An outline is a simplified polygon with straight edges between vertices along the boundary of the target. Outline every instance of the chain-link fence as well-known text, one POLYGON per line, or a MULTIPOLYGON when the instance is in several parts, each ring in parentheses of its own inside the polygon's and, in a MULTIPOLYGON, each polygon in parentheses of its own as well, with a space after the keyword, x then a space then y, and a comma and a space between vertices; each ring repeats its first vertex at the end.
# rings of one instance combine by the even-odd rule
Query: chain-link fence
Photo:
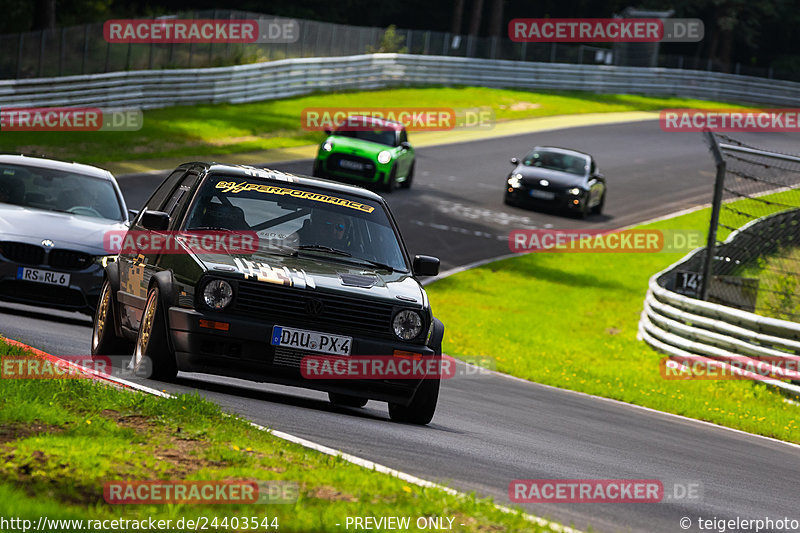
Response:
MULTIPOLYGON (((66 27, 50 30, 0 35, 0 79, 19 79, 87 74, 132 70, 207 67, 252 63, 287 58, 344 56, 373 52, 379 48, 386 28, 362 27, 299 19, 299 39, 292 43, 166 43, 134 44, 108 43, 103 36, 103 23, 66 27)), ((392 52, 405 51, 412 54, 436 55, 546 62, 643 66, 716 71, 723 71, 723 64, 707 59, 659 54, 659 45, 652 43, 625 43, 593 45, 565 43, 516 43, 506 37, 478 37, 423 30, 398 29, 397 34, 402 43, 397 50, 382 50, 392 52)), ((168 18, 241 20, 246 19, 268 20, 276 17, 263 14, 233 10, 207 10, 179 14, 168 18)), ((774 72, 770 69, 746 68, 736 64, 732 73, 800 81, 800 72, 774 72)))
POLYGON ((723 164, 724 174, 718 186, 718 220, 715 227, 713 213, 711 233, 716 229, 716 243, 712 259, 707 267, 710 274, 707 289, 708 300, 780 319, 800 321, 800 156, 759 149, 725 135, 709 135, 713 150, 719 150, 723 164))

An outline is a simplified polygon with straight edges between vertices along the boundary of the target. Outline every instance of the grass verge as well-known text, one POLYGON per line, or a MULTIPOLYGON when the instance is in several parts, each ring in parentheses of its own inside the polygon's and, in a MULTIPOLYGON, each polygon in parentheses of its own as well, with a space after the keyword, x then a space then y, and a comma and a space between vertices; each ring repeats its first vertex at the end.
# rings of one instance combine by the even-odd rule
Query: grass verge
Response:
MULTIPOLYGON (((792 442, 800 442, 797 406, 783 401, 783 396, 760 382, 738 381, 671 381, 662 378, 659 369, 661 355, 635 337, 649 278, 681 258, 684 254, 666 253, 599 253, 593 254, 533 253, 495 262, 436 281, 426 287, 435 313, 447 326, 443 350, 453 356, 487 356, 495 358, 498 371, 537 382, 619 400, 792 442)), ((710 210, 704 209, 637 228, 707 230, 710 210)))
MULTIPOLYGON (((500 512, 488 499, 454 497, 439 489, 423 488, 296 445, 259 431, 240 418, 223 415, 218 406, 195 395, 182 395, 172 401, 118 389, 86 379, 0 379, 0 517, 36 521, 42 516, 55 520, 84 520, 106 520, 121 519, 188 520, 227 521, 221 530, 342 531, 347 516, 407 516, 451 517, 456 531, 547 531, 518 515, 500 512), (214 504, 109 505, 103 498, 104 483, 113 480, 245 480, 298 482, 299 496, 294 504, 214 504)), ((0 364, 26 352, 0 341, 0 364)), ((75 524, 46 524, 45 530, 70 531, 82 529, 75 524)))
POLYGON ((433 87, 338 93, 315 94, 294 98, 236 105, 230 104, 179 106, 145 111, 143 129, 132 132, 3 132, 0 136, 0 153, 35 153, 92 164, 107 162, 169 157, 195 157, 199 154, 220 155, 290 147, 319 143, 324 137, 324 133, 304 131, 301 126, 301 111, 308 107, 425 107, 429 106, 462 108, 491 107, 498 121, 571 114, 628 111, 653 111, 665 108, 708 108, 737 106, 699 100, 575 92, 536 92, 470 87, 453 88, 433 87))

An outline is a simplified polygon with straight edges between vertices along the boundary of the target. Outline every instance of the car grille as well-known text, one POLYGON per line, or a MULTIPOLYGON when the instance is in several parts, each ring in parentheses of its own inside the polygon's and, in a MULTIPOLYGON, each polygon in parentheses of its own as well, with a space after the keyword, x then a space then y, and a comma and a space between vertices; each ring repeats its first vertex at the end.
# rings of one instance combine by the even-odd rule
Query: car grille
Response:
POLYGON ((83 252, 61 249, 55 249, 46 254, 43 247, 31 244, 8 241, 2 241, 0 245, 0 254, 10 261, 18 264, 35 266, 47 264, 55 268, 65 270, 82 270, 90 266, 93 261, 93 256, 83 252))
POLYGON ((0 243, 0 253, 10 261, 21 264, 28 265, 39 265, 43 264, 44 254, 44 249, 39 246, 16 242, 4 241, 0 243))
POLYGON ((326 167, 329 172, 341 172, 352 175, 356 175, 364 178, 373 179, 376 167, 374 162, 366 158, 344 154, 333 154, 327 159, 326 167), (362 168, 353 168, 347 165, 359 166, 362 168))
POLYGON ((91 265, 93 258, 90 254, 69 250, 56 249, 51 251, 48 255, 48 264, 55 268, 71 270, 81 270, 86 268, 91 265))
POLYGON ((286 326, 304 323, 311 327, 323 327, 339 333, 354 332, 393 338, 390 327, 394 308, 391 304, 340 295, 274 286, 267 283, 246 281, 240 281, 233 309, 235 313, 256 317, 267 318, 286 326), (312 315, 306 309, 314 299, 322 303, 323 309, 318 315, 312 315))

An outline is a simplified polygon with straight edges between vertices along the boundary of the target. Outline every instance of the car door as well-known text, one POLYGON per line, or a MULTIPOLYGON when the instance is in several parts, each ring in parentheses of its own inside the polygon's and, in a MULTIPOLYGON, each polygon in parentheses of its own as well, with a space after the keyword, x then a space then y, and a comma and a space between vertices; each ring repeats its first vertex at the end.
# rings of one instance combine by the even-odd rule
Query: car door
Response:
POLYGON ((153 194, 134 220, 125 243, 133 246, 124 246, 118 257, 120 284, 118 295, 118 301, 121 308, 121 324, 132 329, 137 329, 146 300, 148 286, 158 255, 148 243, 152 243, 152 232, 141 225, 142 215, 147 211, 163 211, 171 206, 177 205, 175 198, 183 195, 186 191, 183 185, 187 172, 186 168, 179 168, 172 173, 153 194))
POLYGON ((414 153, 413 148, 405 148, 400 145, 408 142, 407 133, 405 128, 398 132, 397 140, 397 144, 400 148, 397 160, 397 176, 408 176, 412 164, 414 160, 414 153))

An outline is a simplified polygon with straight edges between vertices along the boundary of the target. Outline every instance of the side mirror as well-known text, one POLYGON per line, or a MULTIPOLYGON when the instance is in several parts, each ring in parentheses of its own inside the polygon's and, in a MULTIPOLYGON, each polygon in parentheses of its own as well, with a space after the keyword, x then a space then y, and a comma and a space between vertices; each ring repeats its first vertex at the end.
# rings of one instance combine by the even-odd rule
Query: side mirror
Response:
POLYGON ((515 157, 513 157, 510 159, 510 163, 515 166, 519 164, 519 159, 515 157))
POLYGON ((140 210, 130 209, 128 211, 129 218, 130 220, 134 220, 138 215, 140 210))
POLYGON ((426 276, 434 276, 438 275, 440 267, 440 260, 435 257, 423 255, 415 255, 413 262, 413 272, 415 275, 426 276))
POLYGON ((147 210, 142 215, 140 221, 141 225, 146 229, 154 231, 162 231, 168 228, 170 219, 168 214, 160 211, 151 211, 147 210))
POLYGON ((412 148, 410 144, 408 141, 404 141, 400 143, 399 146, 407 150, 412 148))

